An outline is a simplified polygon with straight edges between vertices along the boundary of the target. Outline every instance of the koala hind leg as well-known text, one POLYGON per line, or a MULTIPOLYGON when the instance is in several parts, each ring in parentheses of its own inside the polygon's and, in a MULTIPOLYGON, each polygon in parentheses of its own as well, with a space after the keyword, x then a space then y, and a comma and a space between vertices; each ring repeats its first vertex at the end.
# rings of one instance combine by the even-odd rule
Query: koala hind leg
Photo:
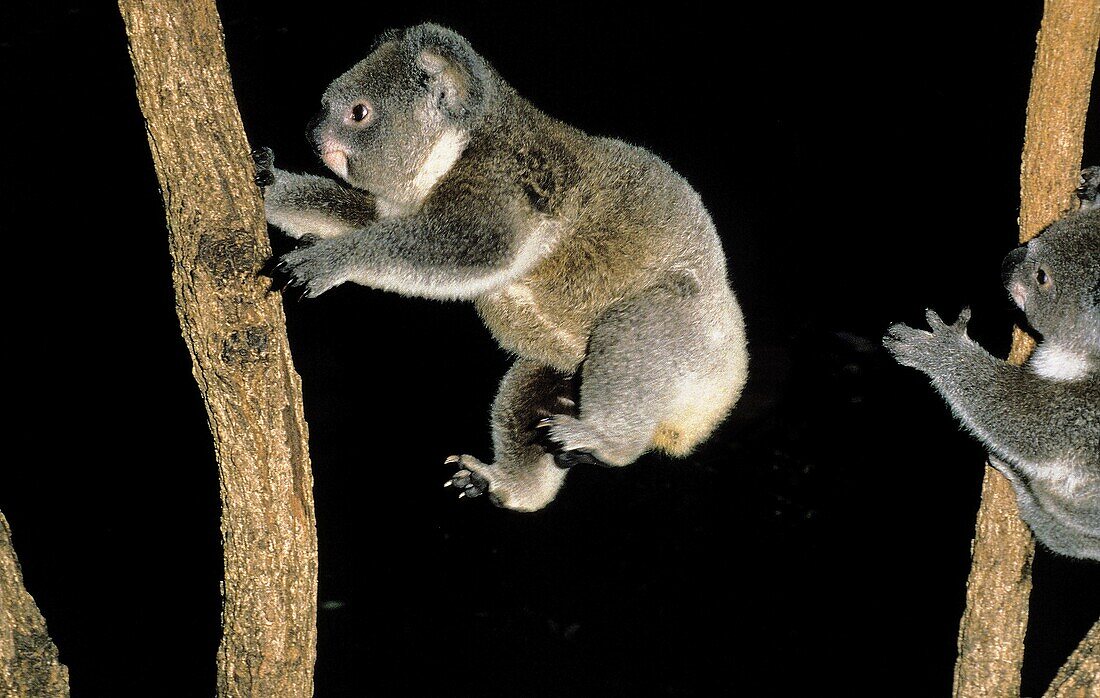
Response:
POLYGON ((674 455, 685 455, 714 429, 739 395, 747 366, 740 313, 730 295, 705 295, 692 272, 676 272, 634 297, 619 302, 604 312, 594 325, 580 379, 578 416, 559 414, 543 421, 550 439, 567 452, 579 451, 612 466, 628 465, 654 446, 674 455))
POLYGON ((557 464, 551 448, 534 428, 541 420, 553 414, 576 414, 574 398, 575 385, 572 377, 553 368, 525 359, 518 359, 502 380, 492 408, 492 436, 495 461, 488 465, 469 455, 453 456, 447 460, 462 467, 450 482, 469 496, 477 496, 487 490, 494 503, 509 509, 532 511, 542 508, 554 498, 564 482, 567 470, 557 464))

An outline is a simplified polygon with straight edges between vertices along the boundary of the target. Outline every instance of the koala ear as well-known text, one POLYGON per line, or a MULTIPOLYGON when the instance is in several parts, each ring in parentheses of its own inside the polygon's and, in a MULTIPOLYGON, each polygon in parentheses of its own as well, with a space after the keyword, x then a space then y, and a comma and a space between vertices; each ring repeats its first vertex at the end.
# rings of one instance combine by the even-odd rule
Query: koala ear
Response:
POLYGON ((428 84, 436 90, 441 108, 448 117, 467 126, 472 126, 485 112, 491 97, 491 82, 488 68, 484 60, 475 53, 467 41, 453 31, 437 25, 426 24, 411 28, 405 36, 415 65, 424 75, 428 84))

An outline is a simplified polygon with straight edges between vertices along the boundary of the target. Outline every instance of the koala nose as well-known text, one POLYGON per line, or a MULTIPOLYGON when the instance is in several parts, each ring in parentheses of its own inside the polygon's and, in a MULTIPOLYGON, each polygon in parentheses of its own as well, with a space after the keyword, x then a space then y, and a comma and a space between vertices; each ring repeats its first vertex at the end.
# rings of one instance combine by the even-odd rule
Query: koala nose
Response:
POLYGON ((1026 246, 1019 246, 1007 255, 1002 263, 1001 272, 1001 276, 1002 284, 1007 288, 1011 282, 1013 274, 1016 269, 1026 256, 1027 250, 1026 246))

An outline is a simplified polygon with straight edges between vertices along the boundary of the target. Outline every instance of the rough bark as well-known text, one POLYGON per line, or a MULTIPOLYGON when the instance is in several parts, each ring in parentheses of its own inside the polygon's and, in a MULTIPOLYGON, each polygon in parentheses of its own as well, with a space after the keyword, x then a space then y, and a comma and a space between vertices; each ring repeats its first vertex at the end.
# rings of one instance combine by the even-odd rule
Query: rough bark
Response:
POLYGON ((280 298, 268 292, 257 271, 270 253, 260 194, 252 179, 254 173, 226 62, 221 24, 213 0, 118 0, 129 39, 139 101, 165 205, 179 320, 193 363, 193 374, 206 405, 221 482, 224 575, 223 636, 216 661, 219 696, 311 696, 315 657, 317 553, 311 474, 299 379, 292 366, 280 298))
POLYGON ((58 651, 48 634, 45 621, 24 585, 21 570, 11 542, 11 532, 6 518, 0 512, 0 696, 40 696, 44 698, 67 697, 69 693, 68 669, 59 662, 58 651))
POLYGON ((1059 671, 1043 698, 1094 698, 1100 695, 1100 620, 1093 626, 1071 656, 1059 671))
MULTIPOLYGON (((1071 208, 1081 163, 1084 128, 1100 30, 1100 15, 1096 0, 1047 0, 1038 39, 1029 99, 1021 175, 1020 241, 1024 243, 1071 208)), ((999 473, 987 466, 972 555, 972 566, 967 585, 967 601, 960 627, 953 695, 966 698, 1019 696, 1034 545, 1030 532, 1019 519, 1013 490, 999 473)), ((1016 328, 1009 360, 1018 364, 1025 361, 1035 341, 1016 328)))

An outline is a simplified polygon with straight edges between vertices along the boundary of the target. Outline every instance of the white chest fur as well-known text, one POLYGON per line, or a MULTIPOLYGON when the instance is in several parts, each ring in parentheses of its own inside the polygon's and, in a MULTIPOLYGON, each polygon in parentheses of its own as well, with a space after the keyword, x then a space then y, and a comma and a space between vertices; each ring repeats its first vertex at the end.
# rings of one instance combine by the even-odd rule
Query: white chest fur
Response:
POLYGON ((1066 348, 1049 343, 1043 343, 1035 351, 1029 363, 1030 368, 1039 375, 1052 380, 1061 381, 1071 381, 1078 380, 1086 376, 1092 368, 1088 358, 1066 348))
POLYGON ((381 218, 397 217, 409 214, 417 210, 440 179, 451 169, 461 156, 468 141, 467 133, 457 130, 445 130, 420 164, 410 185, 393 200, 377 198, 376 203, 378 213, 381 218))

